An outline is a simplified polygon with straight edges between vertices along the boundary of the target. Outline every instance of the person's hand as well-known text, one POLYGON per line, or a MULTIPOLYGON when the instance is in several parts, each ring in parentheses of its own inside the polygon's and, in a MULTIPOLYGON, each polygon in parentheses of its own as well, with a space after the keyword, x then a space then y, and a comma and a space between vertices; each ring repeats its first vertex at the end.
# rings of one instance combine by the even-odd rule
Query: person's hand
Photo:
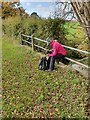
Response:
POLYGON ((51 49, 47 51, 49 52, 50 53, 54 50, 51 49))
POLYGON ((46 54, 50 53, 48 52, 50 51, 46 51, 46 54))
POLYGON ((45 52, 47 53, 45 54, 51 54, 53 52, 50 50, 45 52))

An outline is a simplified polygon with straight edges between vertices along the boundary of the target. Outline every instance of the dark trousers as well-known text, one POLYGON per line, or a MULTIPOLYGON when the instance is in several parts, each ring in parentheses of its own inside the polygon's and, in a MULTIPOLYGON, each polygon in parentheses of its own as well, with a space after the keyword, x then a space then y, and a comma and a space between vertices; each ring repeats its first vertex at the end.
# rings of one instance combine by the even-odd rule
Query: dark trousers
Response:
POLYGON ((54 66, 55 62, 56 59, 60 59, 64 60, 65 56, 66 55, 58 54, 57 55, 49 57, 47 61, 47 68, 51 70, 54 70, 54 66))

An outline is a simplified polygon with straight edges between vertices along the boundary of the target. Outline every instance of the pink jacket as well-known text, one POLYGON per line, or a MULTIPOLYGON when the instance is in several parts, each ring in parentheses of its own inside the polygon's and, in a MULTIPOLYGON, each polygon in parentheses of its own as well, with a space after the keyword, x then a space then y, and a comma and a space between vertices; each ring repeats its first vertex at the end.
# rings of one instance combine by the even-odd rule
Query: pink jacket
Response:
POLYGON ((58 42, 54 40, 52 40, 50 44, 51 50, 52 48, 52 53, 47 55, 50 56, 56 56, 54 55, 59 54, 66 55, 66 51, 62 45, 58 42))

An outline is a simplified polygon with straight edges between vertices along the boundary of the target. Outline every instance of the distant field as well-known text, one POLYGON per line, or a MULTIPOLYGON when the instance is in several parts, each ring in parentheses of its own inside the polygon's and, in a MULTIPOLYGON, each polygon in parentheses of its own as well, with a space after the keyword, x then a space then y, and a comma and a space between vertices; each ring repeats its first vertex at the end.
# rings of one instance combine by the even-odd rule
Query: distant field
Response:
MULTIPOLYGON (((79 24, 78 22, 74 21, 68 21, 67 23, 66 21, 65 27, 68 32, 67 33, 66 38, 69 40, 66 41, 66 45, 72 47, 82 50, 87 51, 89 51, 88 41, 86 37, 83 29, 79 24)), ((66 49, 67 51, 67 56, 74 58, 75 56, 75 59, 78 59, 76 60, 81 59, 85 57, 88 57, 88 54, 86 54, 72 50, 68 49, 66 49)), ((88 58, 87 60, 84 60, 81 62, 88 65, 88 58)))
MULTIPOLYGON (((67 39, 72 41, 71 42, 71 43, 75 42, 76 43, 79 45, 80 44, 84 41, 86 37, 85 38, 84 32, 82 27, 80 27, 79 23, 75 21, 68 21, 70 22, 66 22, 65 27, 68 31, 68 34, 66 36, 67 39)), ((70 43, 69 42, 69 44, 70 44, 70 43)))
POLYGON ((59 117, 64 118, 62 117, 70 118, 74 117, 75 118, 83 118, 85 117, 85 113, 84 109, 87 96, 86 85, 87 87, 87 80, 78 73, 74 73, 67 68, 66 69, 60 68, 57 67, 57 70, 52 72, 38 70, 38 62, 40 58, 36 52, 32 52, 30 47, 21 46, 17 40, 4 37, 3 40, 2 55, 3 57, 2 62, 3 68, 2 66, 3 74, 2 72, 3 88, 3 114, 3 118, 11 117, 20 118, 38 118, 36 117, 45 118, 54 118, 59 117))

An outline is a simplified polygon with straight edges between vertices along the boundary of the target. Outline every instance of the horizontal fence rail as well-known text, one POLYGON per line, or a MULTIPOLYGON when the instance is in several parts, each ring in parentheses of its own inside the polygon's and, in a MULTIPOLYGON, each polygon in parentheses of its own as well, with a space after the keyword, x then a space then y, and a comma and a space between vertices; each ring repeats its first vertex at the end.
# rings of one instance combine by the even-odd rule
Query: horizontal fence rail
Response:
POLYGON ((47 49, 42 47, 35 44, 33 45, 46 51, 47 51, 47 49))
POLYGON ((47 41, 34 37, 34 39, 39 41, 47 43, 47 41))
POLYGON ((66 59, 70 61, 80 65, 87 68, 90 68, 90 67, 89 67, 86 65, 76 61, 71 59, 67 57, 65 57, 66 59))
POLYGON ((74 50, 80 52, 87 54, 90 54, 90 52, 84 51, 79 49, 73 48, 68 46, 62 45, 63 47, 68 48, 72 50, 74 50))
POLYGON ((32 43, 28 41, 24 40, 21 41, 28 43, 32 45, 32 43))
POLYGON ((26 37, 31 38, 31 36, 22 34, 20 35, 26 37))
MULTIPOLYGON (((44 50, 46 51, 49 50, 38 45, 34 44, 34 40, 36 40, 46 43, 48 42, 46 41, 35 37, 22 34, 21 35, 21 44, 22 42, 23 41, 32 45, 32 50, 34 50, 34 46, 44 50), (31 42, 28 41, 23 39, 23 37, 31 38, 31 42)), ((90 52, 85 51, 71 47, 63 45, 62 44, 63 47, 73 50, 87 54, 90 54, 90 52)), ((82 63, 76 61, 70 58, 66 57, 65 58, 70 61, 80 65, 86 68, 90 69, 90 67, 82 63)))

